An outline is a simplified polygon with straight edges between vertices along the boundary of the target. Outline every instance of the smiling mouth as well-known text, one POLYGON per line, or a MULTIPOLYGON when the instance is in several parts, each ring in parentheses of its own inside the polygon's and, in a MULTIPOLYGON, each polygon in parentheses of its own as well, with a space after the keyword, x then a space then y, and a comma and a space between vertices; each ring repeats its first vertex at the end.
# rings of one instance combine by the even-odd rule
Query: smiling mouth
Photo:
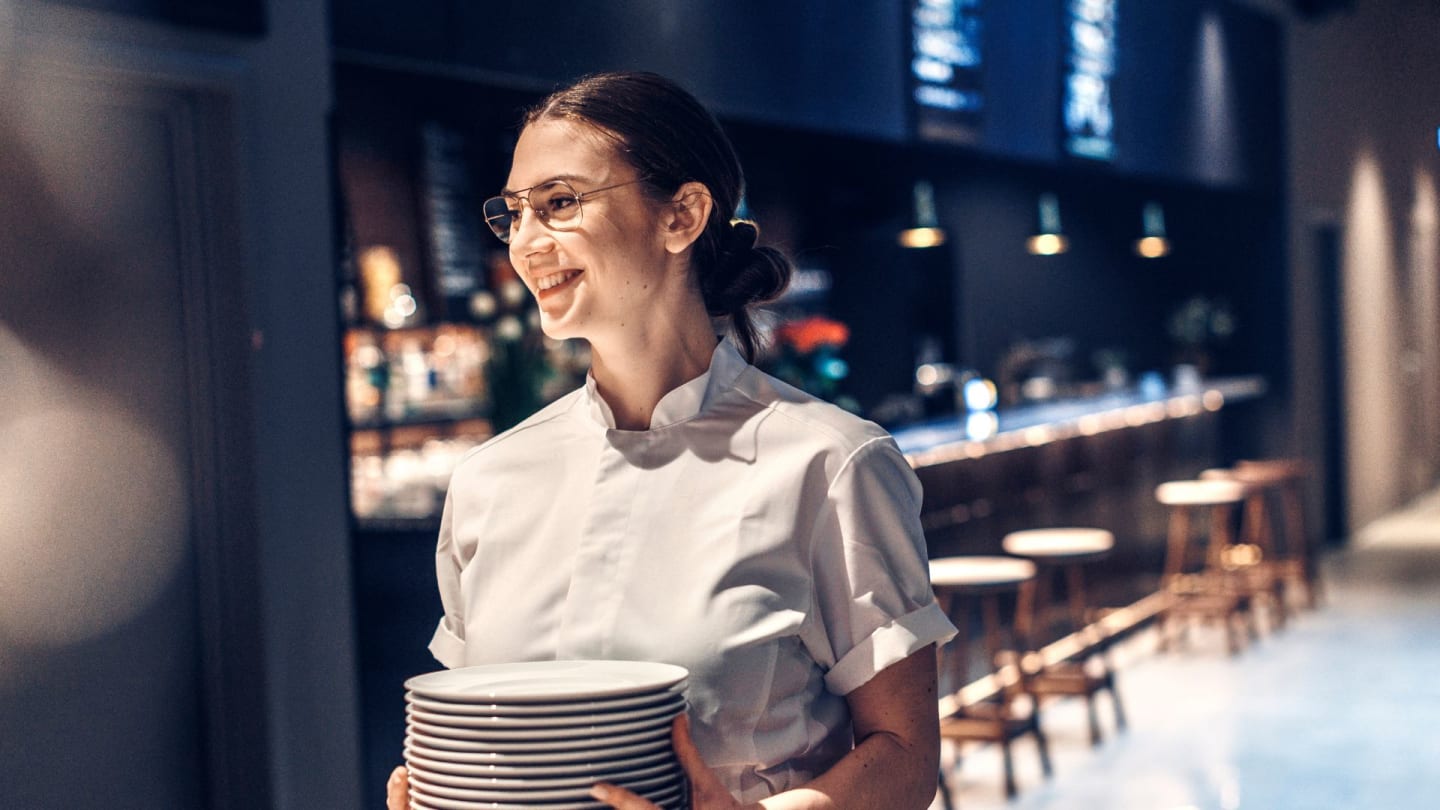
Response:
POLYGON ((535 282, 538 293, 542 294, 555 291, 566 286, 576 278, 581 275, 583 271, 577 269, 559 272, 539 278, 535 282))

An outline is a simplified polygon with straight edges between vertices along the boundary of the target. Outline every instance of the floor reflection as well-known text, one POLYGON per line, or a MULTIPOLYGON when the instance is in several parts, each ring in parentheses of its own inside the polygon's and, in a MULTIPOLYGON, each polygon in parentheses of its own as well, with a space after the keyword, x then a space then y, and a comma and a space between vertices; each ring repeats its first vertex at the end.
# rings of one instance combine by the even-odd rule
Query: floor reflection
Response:
POLYGON ((1116 737, 1110 724, 1100 748, 1088 746, 1083 703, 1073 699, 1047 704, 1044 720, 1055 765, 1054 779, 1043 782, 1032 743, 1022 739, 1013 750, 1021 795, 1011 803, 1003 799, 999 750, 989 747, 964 751, 963 766, 949 775, 957 806, 969 810, 1311 810, 1409 807, 1420 797, 1440 795, 1440 734, 1440 569, 1440 494, 1440 490, 1359 532, 1350 547, 1326 560, 1327 601, 1319 611, 1302 613, 1285 629, 1229 659, 1217 631, 1196 631, 1189 649, 1167 654, 1155 653, 1153 633, 1146 632, 1117 649, 1121 690, 1130 723, 1129 731, 1116 737))

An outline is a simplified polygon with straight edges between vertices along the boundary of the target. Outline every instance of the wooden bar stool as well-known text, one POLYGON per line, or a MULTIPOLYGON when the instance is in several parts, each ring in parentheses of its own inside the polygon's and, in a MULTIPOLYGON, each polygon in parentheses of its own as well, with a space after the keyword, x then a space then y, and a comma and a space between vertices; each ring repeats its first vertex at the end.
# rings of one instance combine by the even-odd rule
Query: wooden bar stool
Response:
POLYGON ((1101 691, 1108 692, 1114 710, 1117 730, 1125 729, 1125 716, 1102 638, 1091 626, 1083 572, 1084 565, 1107 557, 1115 546, 1112 532, 1096 528, 1048 528, 1012 532, 1001 543, 1007 553, 1030 560, 1037 565, 1037 575, 1028 600, 1023 598, 1017 617, 1017 630, 1027 649, 1036 652, 1047 639, 1042 634, 1050 625, 1044 619, 1048 612, 1048 587, 1057 574, 1063 572, 1068 606, 1068 630, 1077 637, 1094 636, 1078 647, 1076 657, 1050 662, 1040 653, 1028 658, 1035 660, 1037 669, 1029 675, 1027 686, 1037 699, 1049 696, 1079 696, 1086 700, 1091 744, 1098 745, 1102 738, 1094 696, 1101 691), (1038 633, 1035 627, 1037 615, 1040 619, 1038 633))
MULTIPOLYGON (((931 581, 941 604, 961 631, 941 654, 950 659, 948 667, 943 656, 941 669, 964 685, 948 698, 954 702, 954 711, 941 718, 941 739, 957 742, 973 741, 998 743, 1002 749, 1005 796, 1013 798, 1017 794, 1010 743, 1027 733, 1034 736, 1045 777, 1052 775, 1048 749, 1040 723, 1039 701, 1028 693, 1013 632, 1001 618, 1001 596, 1018 593, 1022 584, 1034 581, 1035 565, 1027 560, 1000 556, 960 556, 934 559, 930 563, 931 581), (968 604, 979 602, 987 663, 985 676, 970 683, 967 647, 968 604)), ((942 769, 939 782, 947 807, 950 800, 942 769)))
MULTIPOLYGON (((1297 584, 1305 590, 1305 606, 1313 610, 1317 605, 1321 589, 1317 560, 1312 552, 1310 536, 1305 525, 1301 491, 1308 474, 1308 465, 1299 459, 1268 459, 1264 460, 1241 460, 1235 464, 1234 470, 1243 475, 1264 475, 1274 484, 1269 493, 1273 507, 1274 500, 1280 501, 1279 513, 1284 531, 1275 534, 1277 556, 1287 583, 1297 584)), ((1273 521, 1266 528, 1273 533, 1273 521)))
POLYGON ((1169 508, 1167 548, 1161 586, 1172 598, 1159 617, 1161 649, 1168 646, 1175 621, 1195 618, 1220 622, 1225 630, 1229 653, 1237 655, 1242 646, 1242 636, 1254 636, 1254 627, 1250 599, 1234 575, 1227 571, 1222 558, 1224 550, 1234 543, 1231 523, 1234 508, 1244 500, 1246 489, 1240 482, 1223 480, 1168 481, 1156 487, 1155 498, 1169 508), (1208 519, 1208 542, 1198 555, 1189 543, 1193 511, 1205 512, 1208 519))
POLYGON ((1241 511, 1239 540, 1220 551, 1220 559, 1223 566, 1235 575, 1235 581, 1258 605, 1264 603, 1267 609, 1270 629, 1276 630, 1284 628, 1288 613, 1286 596, 1287 582, 1293 575, 1292 566, 1283 560, 1276 551, 1270 502, 1282 481, 1274 471, 1251 468, 1244 469, 1208 469, 1199 476, 1204 480, 1225 480, 1239 482, 1245 489, 1241 511))

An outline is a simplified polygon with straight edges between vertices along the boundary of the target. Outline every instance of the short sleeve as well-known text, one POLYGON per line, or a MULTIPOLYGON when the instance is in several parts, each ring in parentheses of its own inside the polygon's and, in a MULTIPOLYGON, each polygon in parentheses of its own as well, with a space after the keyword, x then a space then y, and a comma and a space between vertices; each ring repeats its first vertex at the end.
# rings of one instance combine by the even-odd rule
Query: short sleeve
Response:
POLYGON ((465 665, 465 649, 464 607, 461 586, 462 562, 453 536, 452 499, 447 495, 443 509, 436 550, 436 567, 438 587, 443 613, 429 646, 430 653, 446 668, 455 668, 465 665))
POLYGON ((893 440, 887 436, 874 438, 852 453, 833 479, 813 532, 810 549, 816 623, 805 635, 812 656, 827 670, 825 681, 830 692, 843 695, 866 683, 878 672, 932 643, 942 643, 955 635, 955 629, 937 603, 929 580, 928 556, 920 523, 921 485, 893 440))

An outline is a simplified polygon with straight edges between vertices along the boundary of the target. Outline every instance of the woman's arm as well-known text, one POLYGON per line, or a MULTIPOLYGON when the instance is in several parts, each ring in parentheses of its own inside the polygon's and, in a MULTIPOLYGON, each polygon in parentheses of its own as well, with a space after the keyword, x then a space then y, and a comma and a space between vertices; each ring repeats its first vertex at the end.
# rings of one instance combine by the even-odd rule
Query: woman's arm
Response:
POLYGON ((841 808, 926 808, 935 797, 940 749, 936 677, 936 655, 934 645, 928 645, 885 669, 848 695, 856 747, 824 774, 804 786, 761 801, 761 806, 770 810, 801 810, 841 808))
MULTIPOLYGON (((848 695, 856 746, 828 771, 804 786, 775 795, 751 806, 769 810, 827 810, 888 808, 924 810, 934 798, 939 764, 939 742, 935 647, 931 644, 883 670, 848 695)), ((699 757, 683 721, 677 724, 675 739, 677 756, 692 782, 692 810, 741 807, 699 757)), ((604 785, 595 796, 621 810, 650 810, 654 805, 626 791, 604 785)))

